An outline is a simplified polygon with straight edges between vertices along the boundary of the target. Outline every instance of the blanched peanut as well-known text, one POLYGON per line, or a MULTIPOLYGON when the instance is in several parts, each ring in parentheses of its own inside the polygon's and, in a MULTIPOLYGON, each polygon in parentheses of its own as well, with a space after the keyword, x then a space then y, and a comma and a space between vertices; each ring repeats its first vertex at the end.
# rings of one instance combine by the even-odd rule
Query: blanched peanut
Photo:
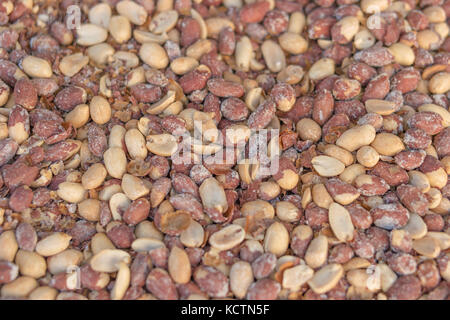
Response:
POLYGON ((322 58, 314 63, 311 67, 309 71, 309 77, 311 80, 318 81, 323 79, 334 74, 335 72, 335 61, 329 58, 322 58))
POLYGON ((10 230, 3 232, 0 236, 0 260, 3 260, 13 262, 16 255, 18 249, 18 245, 14 232, 10 230))
POLYGON ((106 29, 100 26, 93 24, 82 24, 77 30, 77 44, 84 46, 90 46, 104 42, 107 38, 108 33, 106 29))
POLYGON ((244 229, 240 226, 235 224, 232 224, 216 232, 209 238, 209 242, 213 248, 223 251, 228 250, 236 246, 242 242, 245 237, 245 233, 244 229))
POLYGON ((20 270, 20 274, 24 276, 28 276, 36 279, 40 278, 44 276, 46 272, 47 266, 45 259, 40 255, 34 252, 27 251, 23 250, 19 250, 16 256, 15 261, 20 270))
POLYGON ((340 136, 336 142, 336 146, 337 145, 351 152, 356 150, 363 146, 369 145, 373 142, 375 138, 376 132, 373 126, 369 125, 364 125, 362 126, 357 126, 347 130, 340 136))
POLYGON ((171 251, 168 260, 168 269, 169 273, 173 280, 177 283, 183 284, 188 283, 191 277, 191 267, 189 259, 187 254, 184 250, 174 246, 171 251))
POLYGON ((64 182, 59 184, 57 191, 58 196, 64 200, 71 203, 76 203, 80 202, 84 199, 86 194, 86 190, 83 186, 82 184, 73 182, 64 182))
POLYGON ((232 265, 229 276, 230 278, 230 288, 233 293, 236 297, 241 299, 245 297, 248 289, 253 281, 253 273, 251 265, 245 261, 238 261, 232 265))
POLYGON ((357 151, 356 156, 357 161, 362 165, 369 168, 373 167, 378 163, 380 156, 376 150, 373 147, 369 146, 363 146, 357 151))
POLYGON ((395 61, 401 65, 406 66, 412 65, 414 63, 415 59, 415 55, 411 47, 408 46, 400 42, 392 45, 388 48, 389 52, 394 56, 395 61))
POLYGON ((321 127, 313 120, 308 118, 304 118, 297 122, 296 129, 297 127, 297 132, 302 140, 310 140, 314 142, 317 142, 321 137, 321 127))
POLYGON ((305 261, 307 265, 314 269, 320 267, 326 262, 328 254, 328 242, 327 237, 323 235, 319 235, 311 241, 309 245, 305 254, 305 261))
POLYGON ((371 145, 380 155, 389 156, 393 156, 405 149, 405 147, 401 139, 397 136, 393 134, 389 133, 382 132, 382 133, 377 134, 371 145))
POLYGON ((156 43, 151 42, 147 42, 142 45, 139 52, 139 55, 143 62, 147 64, 151 67, 157 69, 161 69, 166 67, 169 63, 169 59, 166 52, 162 46, 156 43))
POLYGON ((286 66, 286 62, 284 54, 281 48, 277 43, 272 40, 265 40, 261 46, 261 51, 263 55, 266 64, 270 71, 274 72, 278 72, 282 70, 286 66))
POLYGON ((300 54, 306 51, 308 47, 308 42, 300 35, 296 33, 288 32, 281 35, 278 40, 282 49, 292 54, 300 54))
POLYGON ((182 75, 187 73, 195 69, 199 64, 199 63, 196 59, 189 57, 180 57, 175 59, 171 62, 170 67, 172 71, 179 75, 182 75))
POLYGON ((311 161, 313 167, 319 174, 320 175, 325 177, 329 177, 336 176, 340 174, 344 171, 345 167, 345 165, 340 161, 334 158, 327 156, 315 156, 311 161))
POLYGON ((24 71, 28 76, 38 78, 50 78, 52 75, 52 71, 51 66, 48 61, 44 60, 44 59, 32 56, 26 56, 22 61, 22 66, 24 71))
POLYGON ((279 222, 274 222, 266 231, 264 239, 264 249, 266 252, 270 252, 274 254, 278 257, 285 253, 289 245, 289 234, 284 225, 279 222))
POLYGON ((111 7, 106 3, 100 3, 90 8, 88 16, 89 16, 89 21, 94 24, 98 25, 104 28, 108 28, 110 19, 111 17, 111 7))
POLYGON ((136 25, 140 25, 144 24, 147 19, 147 12, 144 7, 130 0, 122 0, 124 1, 119 1, 116 5, 116 9, 119 14, 124 16, 128 18, 132 23, 136 25))
POLYGON ((86 124, 89 120, 90 114, 90 110, 88 105, 84 104, 79 104, 81 105, 76 106, 73 110, 66 114, 65 121, 71 123, 73 127, 77 129, 80 128, 86 124))
POLYGON ((449 91, 450 91, 450 73, 448 72, 440 72, 433 76, 430 80, 428 85, 429 87, 430 92, 434 94, 443 94, 449 91))
POLYGON ((139 178, 129 174, 124 174, 122 178, 122 182, 121 186, 123 191, 128 198, 132 200, 135 200, 146 195, 150 192, 149 188, 145 181, 139 178))
POLYGON ((322 208, 328 209, 331 204, 333 203, 333 199, 328 192, 323 184, 314 184, 311 191, 312 197, 312 199, 316 205, 322 208))
POLYGON ((354 160, 354 156, 348 151, 342 148, 332 144, 328 144, 323 147, 319 145, 319 150, 320 150, 326 155, 336 159, 340 161, 346 166, 353 164, 354 160))
POLYGON ((97 221, 99 220, 100 212, 100 202, 96 199, 87 199, 85 200, 84 200, 78 204, 78 211, 80 215, 81 216, 85 219, 89 221, 97 221))
POLYGON ((35 289, 29 294, 28 299, 31 300, 55 300, 58 293, 59 292, 55 289, 47 286, 40 286, 35 289))
POLYGON ((100 125, 104 124, 110 120, 111 118, 111 107, 108 101, 104 98, 100 96, 95 96, 91 99, 90 106, 90 115, 93 121, 98 124, 100 125))
POLYGON ((25 276, 21 276, 13 281, 4 285, 1 289, 1 298, 26 298, 34 289, 38 287, 38 282, 34 278, 25 276))
POLYGON ((127 161, 125 153, 122 148, 116 147, 111 147, 105 151, 103 155, 105 167, 109 175, 115 178, 120 179, 126 171, 127 161))
POLYGON ((138 129, 131 129, 126 132, 126 133, 124 138, 128 153, 129 153, 132 159, 145 159, 147 156, 148 152, 146 146, 146 142, 144 137, 138 129))
POLYGON ((131 30, 132 30, 130 22, 125 16, 117 15, 119 16, 113 16, 110 21, 108 29, 111 35, 117 43, 123 43, 128 41, 131 37, 131 30))
POLYGON ((75 53, 75 54, 67 56, 64 57, 61 61, 59 65, 59 68, 62 74, 66 76, 72 77, 73 76, 80 71, 83 67, 87 65, 89 61, 89 58, 81 53, 75 53))
POLYGON ((42 256, 46 257, 58 254, 68 248, 70 241, 72 238, 71 236, 65 233, 57 232, 44 238, 37 242, 35 251, 42 256))
POLYGON ((353 239, 354 228, 349 212, 344 207, 337 203, 332 203, 329 208, 329 219, 331 228, 336 237, 341 241, 347 242, 353 239))

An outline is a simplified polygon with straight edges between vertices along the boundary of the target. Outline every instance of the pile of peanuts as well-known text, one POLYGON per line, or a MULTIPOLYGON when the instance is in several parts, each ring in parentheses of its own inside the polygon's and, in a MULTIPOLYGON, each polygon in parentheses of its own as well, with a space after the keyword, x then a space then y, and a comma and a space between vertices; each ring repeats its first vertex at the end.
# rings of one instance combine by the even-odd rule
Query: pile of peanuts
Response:
POLYGON ((0 299, 114 300, 191 299, 374 299, 450 299, 450 125, 450 0, 0 0, 0 299), (279 130, 266 145, 271 158, 279 161, 278 169, 270 174, 262 173, 261 159, 237 159, 235 145, 250 148, 250 137, 263 129, 279 130), (192 147, 183 161, 174 161, 178 150, 186 143, 192 147), (216 161, 230 151, 232 162, 216 161), (201 128, 201 140, 193 133, 201 128))

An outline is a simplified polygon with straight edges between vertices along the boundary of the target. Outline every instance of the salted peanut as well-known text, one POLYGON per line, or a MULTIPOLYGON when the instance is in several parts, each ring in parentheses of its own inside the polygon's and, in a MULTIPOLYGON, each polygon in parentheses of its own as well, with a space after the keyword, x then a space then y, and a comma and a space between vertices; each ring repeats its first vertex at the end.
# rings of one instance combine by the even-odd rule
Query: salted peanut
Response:
POLYGON ((29 294, 28 299, 31 300, 55 300, 58 293, 58 291, 54 288, 47 286, 40 286, 35 289, 29 294))
POLYGON ((146 146, 149 151, 157 155, 167 157, 172 156, 176 151, 178 147, 177 141, 176 141, 175 137, 169 134, 160 134, 158 135, 151 135, 147 136, 147 142, 146 146))
POLYGON ((23 250, 19 250, 16 255, 15 262, 19 268, 20 273, 21 275, 31 277, 37 279, 42 277, 45 275, 47 266, 45 259, 40 255, 34 252, 23 250))
POLYGON ((307 282, 311 289, 317 294, 321 294, 325 293, 329 291, 336 286, 339 281, 343 275, 344 271, 342 265, 338 264, 330 264, 325 266, 315 273, 313 277, 307 282))
POLYGON ((105 28, 94 24, 87 23, 82 25, 76 29, 77 37, 77 44, 83 46, 90 46, 104 42, 107 38, 108 32, 105 28))
POLYGON ((368 29, 364 28, 360 28, 360 30, 355 34, 353 43, 356 49, 361 50, 363 50, 369 48, 374 44, 376 40, 375 38, 368 29))
POLYGON ((114 245, 104 232, 99 232, 94 235, 91 240, 91 245, 90 245, 93 256, 104 250, 109 249, 115 249, 114 245))
POLYGON ((429 29, 425 29, 418 32, 416 37, 420 48, 427 50, 434 50, 438 48, 440 43, 440 36, 434 31, 429 29))
POLYGON ((288 201, 280 201, 276 203, 276 214, 278 218, 282 221, 287 222, 294 222, 299 220, 299 209, 292 203, 288 201))
POLYGON ((89 221, 97 221, 99 220, 100 210, 100 204, 99 200, 95 199, 86 199, 78 204, 78 211, 80 215, 80 216, 89 221))
POLYGON ((282 177, 276 180, 277 183, 282 189, 287 190, 291 190, 297 186, 299 180, 299 176, 298 173, 291 169, 286 169, 282 171, 282 177))
POLYGON ((360 164, 353 164, 347 167, 346 167, 344 171, 339 175, 339 178, 343 181, 352 185, 357 176, 358 176, 365 173, 366 171, 365 167, 360 164))
POLYGON ((248 91, 245 97, 245 102, 248 108, 252 111, 256 110, 257 107, 264 101, 263 92, 262 88, 258 87, 254 88, 253 88, 248 91))
POLYGON ((129 154, 132 159, 145 159, 147 156, 148 152, 146 146, 146 142, 144 137, 141 132, 137 129, 133 128, 133 129, 128 130, 125 135, 125 144, 127 148, 127 150, 129 154))
POLYGON ((127 264, 128 263, 120 262, 119 261, 119 265, 117 274, 115 280, 114 285, 111 291, 111 300, 122 300, 130 284, 131 277, 131 273, 130 269, 127 264))
POLYGON ((6 261, 13 262, 17 252, 18 248, 18 244, 15 235, 14 231, 8 230, 9 231, 4 231, 0 236, 0 260, 4 260, 6 261))
POLYGON ((171 70, 178 75, 183 75, 195 69, 199 64, 199 62, 195 59, 191 57, 180 57, 173 60, 170 65, 171 70))
POLYGON ((132 29, 131 24, 128 18, 124 16, 120 15, 112 16, 108 27, 109 32, 114 39, 117 43, 124 43, 128 41, 131 37, 132 35, 132 29))
POLYGON ((152 238, 141 237, 133 241, 131 246, 134 251, 139 252, 148 252, 152 250, 165 247, 165 243, 160 240, 152 238))
POLYGON ((146 220, 145 220, 141 222, 136 226, 135 231, 136 238, 151 238, 159 240, 163 240, 163 234, 155 227, 153 222, 146 220))
POLYGON ((2 298, 26 298, 32 291, 38 287, 38 283, 35 278, 25 276, 21 276, 13 281, 6 284, 2 287, 0 292, 2 298))
POLYGON ((81 179, 82 184, 84 188, 88 190, 97 188, 102 185, 107 175, 107 171, 103 164, 99 163, 94 163, 96 164, 91 165, 88 169, 83 175, 81 179))
POLYGON ((35 248, 36 252, 42 256, 46 257, 58 254, 68 248, 72 236, 62 232, 56 232, 38 241, 35 248))
POLYGON ((76 129, 80 128, 86 124, 89 120, 90 114, 89 110, 89 106, 85 104, 81 104, 76 106, 73 110, 66 114, 65 119, 65 121, 71 124, 76 129))
POLYGON ((90 115, 93 121, 98 124, 101 125, 107 123, 111 118, 111 107, 109 103, 106 99, 101 96, 95 96, 91 99, 90 106, 90 115))
POLYGON ((312 159, 311 163, 315 171, 321 176, 325 177, 329 177, 336 176, 340 174, 344 171, 345 167, 344 163, 343 163, 335 158, 327 156, 321 155, 322 156, 317 156, 312 159))
POLYGON ((48 61, 41 58, 36 57, 32 56, 27 56, 22 60, 22 64, 23 70, 28 76, 38 78, 49 78, 53 75, 52 70, 50 63, 48 61))
POLYGON ((249 38, 247 36, 243 36, 238 40, 236 44, 235 55, 235 61, 236 65, 241 71, 248 72, 250 67, 250 62, 253 57, 253 50, 252 45, 249 38))
POLYGON ((301 34, 306 24, 306 19, 304 13, 300 11, 296 11, 291 14, 291 15, 289 19, 288 32, 297 33, 297 34, 301 34))
POLYGON ((72 203, 78 203, 82 201, 85 197, 86 195, 86 190, 81 183, 69 182, 66 181, 61 183, 58 186, 57 192, 56 192, 59 197, 65 201, 72 203))
POLYGON ((373 147, 369 146, 364 146, 357 150, 356 157, 357 161, 362 165, 369 168, 374 167, 378 162, 380 158, 380 156, 376 150, 373 147))
POLYGON ((259 162, 256 162, 250 159, 244 159, 239 162, 238 167, 238 171, 240 178, 244 183, 249 184, 254 180, 257 178, 259 167, 259 162))
POLYGON ((125 251, 117 249, 104 249, 93 256, 91 260, 90 259, 90 264, 93 270, 100 272, 104 272, 109 273, 118 271, 120 267, 121 262, 126 263, 124 264, 129 264, 131 260, 130 255, 125 251))
POLYGON ((293 85, 298 84, 303 78, 305 85, 305 87, 309 87, 309 83, 307 81, 307 75, 305 78, 305 72, 301 66, 295 65, 288 65, 288 66, 280 71, 277 76, 277 81, 293 85))
POLYGON ((283 34, 278 38, 278 40, 281 47, 281 48, 289 53, 294 54, 300 54, 305 52, 308 48, 308 43, 300 34, 291 32, 287 32, 283 34))
POLYGON ((282 49, 277 43, 272 40, 265 40, 261 46, 261 51, 265 62, 267 66, 271 72, 278 72, 286 67, 286 61, 285 56, 282 49))
POLYGON ((439 114, 442 118, 443 119, 442 123, 444 127, 449 127, 450 125, 450 112, 441 106, 434 104, 424 104, 418 107, 418 112, 433 112, 439 114))
POLYGON ((67 249, 47 259, 49 273, 56 274, 70 270, 70 269, 80 265, 83 260, 83 254, 81 251, 74 249, 67 249))
POLYGON ((216 211, 220 213, 224 213, 228 208, 228 204, 226 198, 225 192, 222 186, 215 178, 211 177, 204 180, 199 188, 199 192, 202 202, 204 209, 216 211))
POLYGON ((331 228, 334 234, 340 241, 347 242, 353 239, 354 228, 349 212, 344 207, 337 203, 332 203, 329 208, 329 220, 331 228))
POLYGON ((240 226, 236 224, 232 224, 227 226, 216 232, 209 238, 209 242, 212 247, 222 251, 228 250, 236 246, 242 242, 245 237, 245 233, 244 229, 240 226))
POLYGON ((162 112, 174 102, 175 102, 176 97, 176 93, 172 90, 168 90, 168 91, 164 97, 160 99, 157 103, 152 104, 146 111, 148 113, 154 115, 162 113, 162 112))
POLYGON ((319 146, 318 149, 326 155, 339 160, 340 161, 346 166, 348 166, 354 163, 354 156, 348 151, 338 146, 332 144, 328 144, 324 146, 319 146))
POLYGON ((121 147, 111 147, 105 151, 103 155, 105 167, 109 175, 115 178, 121 179, 126 171, 127 161, 125 153, 121 147))
POLYGON ((407 224, 401 229, 407 231, 410 235, 412 239, 420 239, 424 237, 427 233, 427 226, 423 220, 418 214, 414 213, 410 213, 410 217, 407 224))
POLYGON ((124 67, 129 68, 134 68, 138 66, 139 64, 139 58, 135 53, 126 51, 118 51, 113 54, 113 60, 116 61, 120 62, 124 67))
POLYGON ((156 43, 152 42, 148 42, 143 44, 140 49, 139 55, 143 62, 153 68, 158 69, 162 69, 166 67, 169 63, 169 59, 166 52, 162 46, 156 43))
POLYGON ((314 142, 316 142, 321 138, 322 130, 320 126, 313 120, 309 118, 303 118, 297 122, 296 127, 297 132, 302 140, 310 140, 314 142))
POLYGON ((281 186, 280 188, 279 184, 274 181, 270 180, 271 181, 265 181, 261 183, 259 187, 259 191, 261 195, 265 200, 269 200, 274 199, 279 195, 281 191, 281 186))
POLYGON ((125 0, 118 2, 116 5, 116 9, 119 14, 129 19, 133 24, 138 25, 142 25, 146 22, 147 18, 147 12, 144 7, 130 0, 125 0))
POLYGON ((89 57, 85 56, 80 52, 77 53, 63 57, 59 65, 59 69, 63 75, 71 77, 75 75, 77 73, 85 66, 89 63, 89 57))
POLYGON ((327 237, 323 235, 319 235, 311 241, 306 251, 304 259, 307 265, 314 269, 319 267, 323 265, 326 261, 328 256, 328 241, 327 237))
POLYGON ((273 222, 270 226, 266 231, 264 239, 264 248, 265 252, 269 252, 272 253, 278 257, 282 256, 288 248, 289 244, 289 234, 285 227, 282 223, 278 222, 273 222))
POLYGON ((426 193, 427 197, 429 201, 429 208, 432 209, 436 208, 438 206, 442 199, 442 194, 440 190, 436 188, 430 188, 426 193))
POLYGON ((322 58, 317 61, 313 64, 309 70, 308 74, 310 79, 314 81, 319 81, 325 78, 334 74, 335 72, 335 61, 329 58, 322 58))
POLYGON ((429 258, 433 259, 438 257, 441 251, 441 249, 438 241, 434 238, 428 236, 422 237, 424 238, 413 240, 412 248, 413 246, 413 248, 417 253, 429 258))
POLYGON ((431 187, 430 182, 426 174, 416 170, 413 170, 408 172, 409 179, 409 183, 414 186, 418 187, 422 193, 425 193, 429 191, 431 187))
POLYGON ((312 199, 316 205, 322 208, 328 209, 331 204, 333 203, 333 199, 328 192, 324 185, 324 184, 319 183, 321 184, 317 184, 313 185, 311 192, 312 196, 312 199))
POLYGON ((363 146, 370 145, 374 141, 376 134, 375 128, 370 125, 364 125, 362 126, 356 126, 352 128, 347 130, 340 136, 336 142, 336 146, 337 145, 351 152, 356 150, 363 146))
POLYGON ((187 229, 183 231, 180 235, 180 240, 183 245, 187 247, 193 247, 191 248, 199 247, 203 244, 204 240, 204 230, 202 226, 197 222, 196 221, 192 221, 187 229))
POLYGON ((168 258, 168 271, 174 282, 181 284, 185 284, 189 282, 191 277, 192 270, 191 269, 191 265, 187 253, 182 249, 176 246, 174 246, 171 251, 168 258))
POLYGON ((100 3, 90 8, 88 13, 89 21, 94 24, 98 25, 106 29, 106 27, 107 29, 109 24, 111 16, 111 7, 106 3, 100 3))
POLYGON ((428 87, 431 93, 436 94, 444 94, 449 91, 450 91, 450 73, 448 72, 441 72, 436 74, 429 80, 428 87))
POLYGON ((408 66, 413 65, 413 64, 415 60, 415 56, 414 52, 412 48, 401 42, 399 42, 392 45, 388 48, 389 51, 394 57, 395 62, 401 64, 399 65, 408 66))
POLYGON ((122 182, 121 186, 123 191, 128 198, 132 200, 132 201, 145 196, 145 195, 149 194, 150 190, 146 183, 141 179, 132 175, 128 174, 124 174, 122 178, 122 182))
POLYGON ((312 278, 314 274, 314 270, 306 265, 297 265, 297 266, 284 270, 283 274, 282 285, 283 289, 288 289, 294 292, 300 290, 300 288, 312 278))
POLYGON ((379 99, 369 99, 365 101, 365 106, 368 113, 374 113, 382 115, 389 115, 397 111, 396 103, 392 101, 383 100, 379 99))
POLYGON ((254 215, 263 218, 269 219, 273 219, 275 215, 275 211, 274 208, 269 202, 261 200, 257 199, 259 200, 250 201, 243 204, 241 208, 241 212, 244 217, 254 215))
POLYGON ((377 134, 371 145, 380 155, 387 156, 393 156, 405 149, 402 139, 396 135, 390 133, 382 132, 377 134))
POLYGON ((238 299, 242 299, 246 296, 248 289, 253 282, 253 271, 251 266, 249 262, 243 261, 238 261, 231 266, 229 275, 230 281, 230 289, 233 293, 238 299))

